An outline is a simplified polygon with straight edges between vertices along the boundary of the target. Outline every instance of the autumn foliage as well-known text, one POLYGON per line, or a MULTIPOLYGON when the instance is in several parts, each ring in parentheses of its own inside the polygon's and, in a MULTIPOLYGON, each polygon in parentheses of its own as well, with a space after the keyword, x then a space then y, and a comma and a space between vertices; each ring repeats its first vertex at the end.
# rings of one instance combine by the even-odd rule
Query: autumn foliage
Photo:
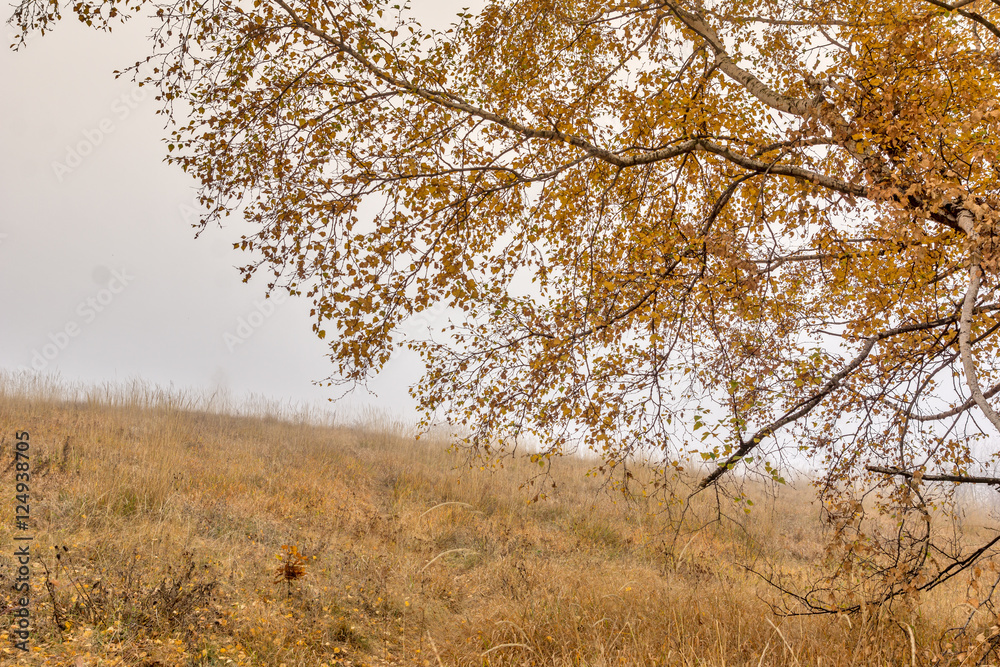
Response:
MULTIPOLYGON (((544 457, 582 446, 600 454, 604 472, 625 486, 637 455, 658 466, 662 484, 675 493, 670 470, 710 462, 694 492, 737 470, 781 480, 786 451, 810 456, 825 469, 824 487, 851 558, 910 582, 930 566, 928 503, 920 483, 936 471, 965 479, 996 458, 976 447, 1000 427, 988 400, 998 389, 998 143, 1000 124, 999 5, 989 0, 704 1, 495 0, 440 30, 421 27, 429 9, 375 0, 272 0, 151 3, 83 0, 72 7, 80 19, 101 28, 128 14, 156 11, 155 53, 130 71, 157 89, 172 126, 168 158, 199 180, 207 225, 238 210, 256 229, 237 245, 249 253, 244 272, 313 300, 316 335, 329 341, 335 381, 360 382, 383 367, 393 350, 406 346, 421 353, 428 370, 413 390, 429 419, 445 419, 480 452, 494 455, 530 438, 544 457), (858 552, 867 539, 856 502, 839 495, 852 482, 881 485, 885 509, 907 527, 889 551, 858 552), (403 332, 406 321, 440 303, 448 307, 449 322, 423 337, 403 332)), ((59 17, 59 1, 24 0, 14 16, 25 32, 47 28, 59 17)))

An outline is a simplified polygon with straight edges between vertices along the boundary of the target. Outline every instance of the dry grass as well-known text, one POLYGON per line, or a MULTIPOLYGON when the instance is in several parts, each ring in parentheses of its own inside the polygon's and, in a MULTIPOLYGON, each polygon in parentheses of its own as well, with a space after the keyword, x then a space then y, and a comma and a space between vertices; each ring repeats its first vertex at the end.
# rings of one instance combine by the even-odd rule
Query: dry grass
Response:
MULTIPOLYGON (((269 416, 225 416, 156 392, 98 392, 86 400, 69 401, 56 387, 12 385, 0 383, 0 433, 4 434, 3 460, 9 459, 14 431, 31 431, 33 551, 32 577, 33 651, 25 656, 1 639, 0 663, 31 665, 261 665, 314 667, 333 664, 503 665, 927 665, 934 654, 945 654, 940 664, 976 664, 979 654, 957 655, 976 644, 977 627, 947 652, 940 638, 968 615, 957 588, 935 593, 913 604, 854 617, 776 617, 767 604, 775 592, 730 562, 768 556, 790 571, 807 571, 822 555, 816 508, 803 490, 786 493, 768 506, 758 505, 748 519, 749 533, 725 523, 697 533, 669 556, 663 517, 654 501, 625 505, 602 493, 582 461, 563 461, 553 473, 560 486, 549 500, 529 505, 520 484, 536 468, 521 460, 496 471, 471 469, 436 441, 415 441, 390 423, 323 427, 269 416), (292 546, 305 560, 292 562, 292 546)), ((10 605, 14 526, 7 520, 0 525, 3 606, 10 605)), ((3 497, 13 496, 13 471, 8 467, 0 477, 3 497)))

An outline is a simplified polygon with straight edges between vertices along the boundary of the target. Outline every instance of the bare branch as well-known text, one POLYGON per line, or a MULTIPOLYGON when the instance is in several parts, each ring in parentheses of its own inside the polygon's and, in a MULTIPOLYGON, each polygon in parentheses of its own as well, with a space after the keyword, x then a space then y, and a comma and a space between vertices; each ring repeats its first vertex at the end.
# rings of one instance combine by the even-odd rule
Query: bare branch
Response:
POLYGON ((1000 485, 1000 478, 979 476, 963 475, 935 474, 922 474, 918 472, 912 472, 890 467, 868 465, 865 470, 888 475, 899 476, 911 479, 927 481, 936 481, 975 484, 1000 485))

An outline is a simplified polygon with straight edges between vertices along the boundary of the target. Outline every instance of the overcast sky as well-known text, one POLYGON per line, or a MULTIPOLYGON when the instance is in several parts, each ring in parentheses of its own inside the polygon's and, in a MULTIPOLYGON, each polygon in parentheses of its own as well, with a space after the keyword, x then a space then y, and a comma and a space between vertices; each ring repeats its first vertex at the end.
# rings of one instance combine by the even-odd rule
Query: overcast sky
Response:
MULTIPOLYGON (((238 396, 251 392, 285 400, 322 402, 333 393, 311 383, 330 374, 325 345, 312 334, 307 302, 298 298, 264 303, 262 282, 243 284, 236 268, 246 257, 231 248, 240 233, 236 225, 208 230, 195 240, 193 227, 193 182, 178 168, 164 164, 163 119, 157 115, 153 91, 113 77, 113 70, 128 66, 148 53, 147 24, 135 21, 111 34, 97 33, 68 18, 51 33, 33 37, 20 53, 4 48, 0 58, 0 245, 0 343, 0 369, 32 368, 70 380, 97 383, 141 378, 157 384, 204 390, 226 387, 238 396)), ((356 393, 346 401, 349 405, 374 404, 408 417, 414 406, 405 389, 420 373, 419 359, 400 356, 371 386, 378 398, 356 393)), ((465 2, 438 2, 438 19, 453 15, 465 2)), ((5 47, 11 43, 14 30, 5 24, 1 32, 5 47)))

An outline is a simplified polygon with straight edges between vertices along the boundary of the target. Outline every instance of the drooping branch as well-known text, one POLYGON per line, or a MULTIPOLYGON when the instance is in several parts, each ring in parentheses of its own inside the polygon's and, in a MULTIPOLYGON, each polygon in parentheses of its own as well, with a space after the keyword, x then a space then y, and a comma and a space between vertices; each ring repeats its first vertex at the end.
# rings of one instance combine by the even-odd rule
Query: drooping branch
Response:
POLYGON ((761 428, 751 437, 742 441, 734 453, 730 456, 698 484, 692 496, 711 485, 754 449, 766 438, 771 436, 784 426, 803 417, 819 404, 824 398, 838 388, 842 382, 858 368, 870 354, 878 339, 876 336, 868 339, 862 349, 849 364, 827 381, 820 390, 804 401, 801 401, 785 412, 779 419, 761 428))
POLYGON ((868 338, 861 350, 850 363, 829 379, 817 392, 793 405, 777 420, 761 428, 751 437, 742 441, 734 453, 701 481, 693 492, 692 496, 711 485, 727 472, 734 467, 736 463, 757 447, 764 439, 773 435, 781 428, 802 418, 810 412, 841 385, 852 373, 858 369, 871 353, 876 343, 898 335, 940 327, 954 322, 954 316, 931 321, 900 326, 868 338))

